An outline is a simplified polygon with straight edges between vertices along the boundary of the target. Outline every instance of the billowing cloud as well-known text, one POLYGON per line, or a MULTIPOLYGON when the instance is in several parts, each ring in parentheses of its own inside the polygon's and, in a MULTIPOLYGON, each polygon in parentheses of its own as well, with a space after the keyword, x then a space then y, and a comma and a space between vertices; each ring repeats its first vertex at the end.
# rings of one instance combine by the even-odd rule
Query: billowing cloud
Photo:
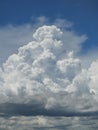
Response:
POLYGON ((67 115, 65 116, 72 115, 70 116, 77 115, 81 115, 82 113, 87 115, 97 113, 98 109, 98 102, 97 100, 98 94, 97 84, 98 80, 97 71, 98 61, 93 61, 89 68, 83 68, 81 64, 84 62, 74 55, 80 48, 82 42, 86 40, 86 35, 80 36, 77 35, 72 32, 66 31, 64 32, 54 25, 50 26, 43 26, 38 28, 33 35, 33 41, 29 42, 28 44, 23 46, 18 49, 18 53, 11 55, 8 59, 2 66, 0 70, 0 111, 3 113, 10 113, 28 115, 30 114, 35 115, 67 115), (24 106, 24 110, 22 110, 22 106, 24 106))
POLYGON ((0 65, 4 62, 5 62, 8 57, 14 53, 17 53, 17 51, 19 47, 24 45, 33 40, 32 35, 35 30, 39 27, 45 25, 52 25, 52 24, 65 30, 64 32, 66 33, 66 42, 67 48, 70 48, 72 50, 73 47, 75 51, 79 51, 80 47, 82 43, 83 40, 84 42, 87 38, 87 36, 85 35, 81 36, 81 39, 80 36, 76 36, 78 35, 74 33, 76 32, 71 31, 71 27, 72 27, 73 23, 68 21, 69 20, 59 18, 52 20, 51 20, 48 18, 44 16, 39 16, 41 17, 35 17, 37 18, 33 17, 31 18, 31 22, 25 23, 27 24, 17 25, 9 24, 5 26, 0 27, 0 65), (69 29, 70 31, 68 31, 69 29), (78 43, 77 41, 78 39, 78 43))

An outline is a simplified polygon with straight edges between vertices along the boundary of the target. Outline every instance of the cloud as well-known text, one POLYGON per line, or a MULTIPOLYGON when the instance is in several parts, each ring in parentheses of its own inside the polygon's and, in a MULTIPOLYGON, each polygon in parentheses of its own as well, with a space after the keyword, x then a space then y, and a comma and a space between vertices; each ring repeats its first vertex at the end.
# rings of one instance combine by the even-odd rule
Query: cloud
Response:
POLYGON ((21 46, 25 45, 27 43, 32 40, 32 32, 34 29, 34 27, 33 26, 29 24, 24 24, 26 25, 19 25, 21 26, 15 25, 17 26, 11 25, 7 25, 3 27, 0 27, 0 60, 1 64, 2 62, 6 62, 5 61, 8 57, 9 56, 15 52, 17 52, 17 49, 21 46))
POLYGON ((59 27, 63 29, 67 28, 71 28, 73 25, 73 23, 65 19, 59 18, 55 20, 54 25, 57 25, 55 26, 59 27))
POLYGON ((72 27, 74 24, 71 22, 65 19, 61 18, 51 19, 47 17, 43 16, 36 17, 36 19, 33 15, 31 18, 32 22, 37 23, 34 25, 38 27, 39 25, 39 27, 45 25, 57 25, 55 26, 59 27, 63 29, 67 28, 67 29, 72 27))
POLYGON ((17 116, 13 116, 8 119, 9 118, 0 118, 0 129, 7 130, 5 129, 11 130, 15 129, 16 130, 23 130, 25 129, 32 130, 30 129, 35 130, 63 130, 65 129, 70 130, 68 129, 72 130, 74 129, 77 130, 81 129, 88 130, 97 129, 98 127, 98 119, 95 117, 56 117, 40 116, 31 116, 27 117, 23 116, 15 117, 17 116))
POLYGON ((71 116, 94 115, 98 113, 98 103, 97 99, 98 95, 97 82, 98 81, 97 72, 98 61, 93 61, 88 69, 81 66, 83 61, 74 55, 80 48, 80 44, 86 39, 85 36, 78 36, 72 32, 66 31, 64 32, 59 28, 54 25, 48 26, 45 25, 37 29, 33 35, 33 40, 26 45, 23 46, 18 49, 18 53, 11 55, 8 59, 2 66, 0 70, 0 109, 1 113, 9 114, 32 115, 38 115, 63 116, 63 115, 67 116, 71 116), (76 43, 75 45, 71 48, 71 44, 73 44, 76 43))
POLYGON ((1 27, 0 28, 0 65, 4 62, 5 62, 8 57, 14 53, 17 53, 18 48, 24 45, 33 40, 32 35, 35 31, 35 30, 41 26, 46 25, 52 25, 52 24, 57 26, 58 27, 63 28, 61 29, 65 30, 66 34, 66 43, 70 43, 66 45, 69 46, 66 48, 75 48, 76 51, 80 51, 76 49, 78 49, 81 47, 79 47, 83 40, 84 41, 85 41, 87 36, 86 35, 82 36, 78 36, 78 35, 74 33, 76 32, 71 32, 71 26, 72 28, 73 23, 61 18, 59 18, 52 20, 44 16, 41 16, 36 18, 34 17, 31 18, 31 22, 26 23, 26 24, 19 25, 15 25, 11 24, 1 27), (68 31, 69 29, 70 31, 68 31))

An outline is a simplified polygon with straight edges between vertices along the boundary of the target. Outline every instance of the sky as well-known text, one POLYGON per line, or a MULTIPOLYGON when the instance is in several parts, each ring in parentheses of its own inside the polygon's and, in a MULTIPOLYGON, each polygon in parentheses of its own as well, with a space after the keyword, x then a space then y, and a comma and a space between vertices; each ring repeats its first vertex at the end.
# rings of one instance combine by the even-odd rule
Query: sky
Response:
POLYGON ((98 129, 98 85, 97 87, 98 81, 98 40, 97 36, 98 32, 98 1, 96 0, 20 0, 1 0, 0 3, 0 129, 9 130, 27 129, 38 130, 82 130, 80 129, 87 130, 98 129))
POLYGON ((31 26, 38 22, 38 18, 43 16, 44 17, 47 19, 49 19, 49 23, 53 23, 56 19, 65 19, 73 24, 72 28, 78 33, 82 34, 86 34, 88 37, 87 41, 83 44, 82 49, 83 47, 83 54, 84 54, 90 50, 90 49, 97 48, 98 44, 98 40, 96 35, 98 34, 98 16, 97 14, 98 10, 97 5, 98 7, 98 1, 96 0, 50 0, 40 0, 42 1, 36 0, 20 0, 22 1, 16 0, 1 0, 0 3, 0 30, 1 38, 0 36, 1 42, 0 55, 2 55, 0 59, 0 63, 4 62, 8 57, 10 55, 18 49, 19 42, 21 44, 23 44, 26 40, 26 44, 29 40, 30 39, 31 41, 31 37, 30 30, 31 26), (26 35, 25 41, 24 38, 20 38, 23 33, 26 35), (7 39, 11 39, 9 44, 7 43, 7 39), (6 39, 2 36, 5 32, 6 39), (5 48, 4 50, 5 46, 7 51, 6 51, 4 55, 5 48), (13 38, 16 37, 17 37, 17 41, 13 38), (28 34, 27 32, 27 30, 29 30, 28 34), (14 42, 11 40, 14 39, 14 42), (15 43, 14 47, 13 44, 13 43, 15 43), (30 28, 28 27, 30 24, 30 28), (27 38, 26 36, 29 35, 27 38), (11 28, 12 26, 13 28, 13 29, 11 28), (14 34, 17 33, 17 35, 14 34), (16 28, 17 25, 17 30, 16 28), (12 35, 13 33, 13 37, 12 35))
POLYGON ((88 49, 88 47, 96 46, 97 48, 98 43, 98 39, 96 38, 96 34, 98 34, 98 14, 98 1, 96 0, 57 0, 40 0, 42 1, 36 0, 20 0, 22 1, 16 0, 18 1, 14 0, 1 0, 0 3, 0 25, 1 27, 6 25, 9 24, 15 25, 19 25, 27 23, 32 23, 32 17, 36 17, 43 16, 48 17, 52 20, 60 17, 61 18, 66 19, 74 23, 76 25, 74 26, 76 30, 82 33, 86 33, 90 38, 86 44, 84 48, 88 49))
MULTIPOLYGON (((73 23, 74 25, 72 28, 76 31, 81 34, 87 34, 88 38, 88 39, 82 47, 83 47, 83 53, 87 52, 88 50, 93 48, 97 48, 98 44, 98 40, 96 36, 97 33, 98 35, 98 17, 97 13, 98 11, 97 4, 98 6, 98 1, 96 0, 72 0, 48 0, 40 0, 42 1, 36 0, 26 0, 22 1, 10 0, 1 0, 0 3, 0 31, 1 34, 2 36, 4 32, 6 26, 6 28, 10 25, 14 27, 14 30, 12 31, 13 35, 14 35, 13 31, 15 32, 15 28, 16 26, 20 27, 27 24, 34 25, 36 22, 35 18, 36 19, 43 16, 49 19, 49 22, 53 23, 54 20, 58 18, 65 19, 73 23)), ((0 62, 4 62, 7 57, 15 51, 16 50, 11 48, 15 48, 14 46, 7 50, 6 54, 3 54, 5 46, 10 46, 14 43, 10 43, 10 45, 7 44, 6 40, 11 38, 10 34, 6 34, 6 39, 4 38, 1 36, 1 44, 3 44, 1 49, 0 50, 2 56, 2 54, 4 55, 0 58, 0 62)), ((20 42, 23 44, 26 40, 27 43, 29 38, 27 38, 26 39, 23 43, 22 41, 23 41, 18 35, 21 35, 22 32, 23 34, 22 30, 19 30, 20 34, 17 34, 18 40, 17 43, 21 43, 20 42)), ((25 34, 27 29, 25 26, 25 34)), ((17 48, 19 47, 17 44, 17 48)), ((7 29, 6 33, 8 31, 7 29)), ((17 37, 16 36, 12 36, 15 37, 17 37)))

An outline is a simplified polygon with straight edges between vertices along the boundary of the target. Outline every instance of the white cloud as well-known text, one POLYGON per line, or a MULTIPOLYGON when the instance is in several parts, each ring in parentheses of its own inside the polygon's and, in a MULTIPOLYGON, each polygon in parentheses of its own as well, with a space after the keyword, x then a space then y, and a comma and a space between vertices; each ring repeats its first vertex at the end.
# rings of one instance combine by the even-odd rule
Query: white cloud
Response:
POLYGON ((97 111, 98 105, 97 96, 98 98, 97 91, 98 91, 97 86, 98 77, 97 76, 97 67, 98 61, 92 63, 89 69, 82 68, 81 63, 84 62, 74 56, 74 52, 79 51, 80 44, 87 38, 84 36, 78 36, 72 32, 67 31, 63 32, 58 28, 54 25, 50 26, 45 26, 39 27, 33 35, 33 41, 29 42, 28 44, 23 46, 18 49, 18 53, 11 55, 8 59, 3 65, 2 69, 0 71, 1 75, 0 76, 0 103, 7 103, 26 104, 30 103, 34 105, 34 101, 44 110, 53 110, 50 112, 61 111, 62 113, 71 112, 84 112, 97 111), (91 92, 93 89, 94 95, 91 92))
POLYGON ((71 28, 73 25, 73 23, 65 19, 64 19, 59 18, 55 20, 54 24, 57 26, 63 28, 61 29, 67 28, 71 28))
POLYGON ((66 47, 68 51, 70 51, 79 52, 81 49, 83 43, 87 40, 87 36, 85 35, 78 36, 74 31, 64 31, 63 39, 62 39, 64 43, 65 47, 65 49, 66 47))
POLYGON ((0 28, 0 61, 1 63, 5 61, 8 57, 9 56, 15 52, 17 52, 17 49, 21 46, 22 46, 32 40, 32 32, 34 31, 34 27, 33 26, 29 24, 24 24, 26 25, 15 26, 11 25, 7 25, 3 27, 0 28))
POLYGON ((77 36, 77 34, 75 34, 75 32, 68 31, 68 28, 69 30, 72 26, 74 24, 64 19, 59 18, 55 20, 52 20, 52 23, 50 19, 44 16, 41 16, 36 18, 34 17, 32 17, 32 19, 31 23, 29 23, 22 25, 12 25, 12 24, 1 27, 0 28, 0 64, 1 64, 6 61, 7 58, 14 53, 17 53, 17 51, 19 47, 24 45, 31 41, 32 41, 33 37, 32 39, 32 34, 35 30, 37 28, 44 25, 52 25, 52 24, 65 30, 66 35, 63 36, 66 38, 66 46, 69 50, 70 47, 71 51, 73 47, 74 49, 74 50, 78 51, 80 47, 78 47, 82 45, 80 45, 84 40, 85 42, 86 37, 85 35, 83 36, 77 36))
POLYGON ((57 61, 57 65, 60 70, 65 76, 67 78, 70 80, 74 78, 81 70, 81 64, 79 59, 77 59, 73 58, 73 54, 72 53, 74 52, 70 52, 68 55, 68 58, 67 59, 59 60, 57 61))

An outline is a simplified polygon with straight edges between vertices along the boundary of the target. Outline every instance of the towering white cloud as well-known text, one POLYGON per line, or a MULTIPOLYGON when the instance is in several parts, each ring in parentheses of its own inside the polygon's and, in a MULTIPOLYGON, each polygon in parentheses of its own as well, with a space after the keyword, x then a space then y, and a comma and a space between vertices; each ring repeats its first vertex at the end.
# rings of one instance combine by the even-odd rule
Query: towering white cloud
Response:
POLYGON ((72 37, 68 41, 70 34, 69 32, 63 32, 58 28, 56 26, 52 25, 53 26, 43 26, 37 29, 35 33, 33 34, 33 38, 34 40, 24 46, 19 48, 18 53, 16 54, 11 55, 8 59, 3 65, 2 69, 0 69, 0 103, 5 103, 28 104, 37 104, 43 106, 42 109, 49 110, 55 110, 55 109, 63 112, 70 111, 74 112, 76 111, 80 112, 91 111, 97 111, 98 103, 97 99, 98 95, 97 96, 98 90, 97 85, 98 79, 97 68, 98 60, 93 63, 92 63, 89 69, 82 68, 81 65, 82 61, 74 56, 74 51, 76 52, 78 46, 73 47, 69 47, 76 42, 75 46, 79 44, 85 40, 85 36, 78 36, 74 34, 71 31, 71 35, 72 37))

